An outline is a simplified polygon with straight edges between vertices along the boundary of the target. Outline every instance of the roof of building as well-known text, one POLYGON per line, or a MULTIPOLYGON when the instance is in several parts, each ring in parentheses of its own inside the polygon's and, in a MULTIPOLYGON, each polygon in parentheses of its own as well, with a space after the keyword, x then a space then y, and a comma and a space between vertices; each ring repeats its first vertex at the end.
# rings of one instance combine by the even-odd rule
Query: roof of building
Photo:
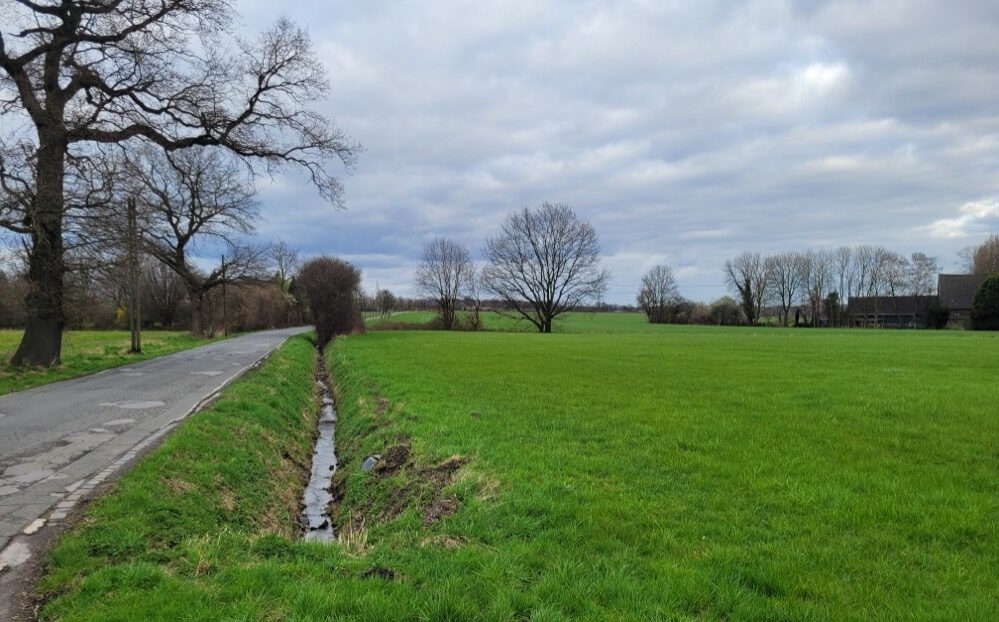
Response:
POLYGON ((938 282, 939 299, 941 304, 952 310, 971 309, 975 295, 981 284, 985 279, 987 275, 981 274, 940 274, 938 282))

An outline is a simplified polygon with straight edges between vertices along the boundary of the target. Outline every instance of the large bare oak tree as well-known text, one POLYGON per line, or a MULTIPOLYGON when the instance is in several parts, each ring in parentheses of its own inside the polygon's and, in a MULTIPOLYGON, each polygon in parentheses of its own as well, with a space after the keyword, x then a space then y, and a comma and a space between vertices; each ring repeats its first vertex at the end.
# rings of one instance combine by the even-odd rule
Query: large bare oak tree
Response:
POLYGON ((360 147, 331 121, 310 107, 328 94, 328 80, 305 32, 283 19, 254 43, 237 39, 232 25, 235 9, 228 0, 6 0, 0 8, 0 115, 16 118, 3 127, 30 127, 25 135, 10 131, 1 139, 0 152, 15 145, 30 152, 33 197, 17 223, 0 213, 0 222, 10 223, 30 237, 28 313, 25 334, 12 362, 48 365, 59 362, 63 324, 64 227, 67 207, 63 190, 68 161, 96 145, 147 142, 169 152, 195 146, 219 145, 271 172, 289 165, 300 167, 328 201, 341 206, 343 188, 328 166, 337 158, 350 168, 360 147))
POLYGON ((597 299, 606 291, 608 273, 600 267, 600 246, 596 231, 590 223, 579 219, 568 205, 545 203, 536 208, 526 207, 510 215, 503 224, 500 234, 487 240, 484 251, 488 262, 481 275, 484 287, 499 297, 518 314, 529 321, 542 333, 551 333, 553 320, 559 315, 575 308, 587 301, 597 299))

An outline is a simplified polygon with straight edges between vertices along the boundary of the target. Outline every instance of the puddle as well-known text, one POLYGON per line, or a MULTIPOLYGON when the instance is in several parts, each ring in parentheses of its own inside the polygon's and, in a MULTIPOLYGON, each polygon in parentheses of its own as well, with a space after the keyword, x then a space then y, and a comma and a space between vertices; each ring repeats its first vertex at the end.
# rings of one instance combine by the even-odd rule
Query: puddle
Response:
POLYGON ((336 413, 331 391, 325 381, 325 369, 320 356, 317 365, 317 384, 321 392, 321 404, 318 422, 318 432, 314 449, 310 479, 305 489, 303 500, 304 508, 301 519, 305 539, 312 541, 329 541, 334 537, 333 528, 328 511, 332 498, 330 490, 337 465, 334 441, 336 413))
POLYGON ((19 566, 29 560, 31 556, 31 551, 27 544, 17 541, 12 541, 0 554, 0 570, 7 568, 19 566))

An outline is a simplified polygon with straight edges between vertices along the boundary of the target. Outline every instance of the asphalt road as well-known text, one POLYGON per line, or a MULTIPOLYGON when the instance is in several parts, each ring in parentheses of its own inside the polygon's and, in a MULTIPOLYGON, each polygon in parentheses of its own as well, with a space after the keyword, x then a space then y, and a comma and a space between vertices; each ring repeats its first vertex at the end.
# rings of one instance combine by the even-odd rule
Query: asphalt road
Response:
POLYGON ((281 345, 287 337, 308 329, 298 328, 253 333, 125 366, 0 397, 0 619, 11 617, 6 615, 17 568, 25 564, 46 538, 37 536, 65 519, 75 504, 145 449, 157 441, 200 404, 213 396, 219 389, 281 345))

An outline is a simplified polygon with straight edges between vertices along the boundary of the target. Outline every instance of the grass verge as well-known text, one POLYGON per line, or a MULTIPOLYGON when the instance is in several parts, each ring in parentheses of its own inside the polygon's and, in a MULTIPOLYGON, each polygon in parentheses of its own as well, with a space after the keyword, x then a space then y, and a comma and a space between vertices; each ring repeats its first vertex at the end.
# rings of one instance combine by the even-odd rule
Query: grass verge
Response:
MULTIPOLYGON (((301 490, 309 468, 316 410, 313 379, 314 348, 304 336, 291 337, 263 366, 232 384, 215 404, 185 421, 154 451, 126 472, 108 493, 88 507, 80 523, 58 539, 50 553, 48 571, 38 588, 45 602, 40 619, 73 621, 281 619, 285 609, 275 602, 270 607, 263 594, 283 590, 283 583, 274 580, 285 554, 294 547, 290 539, 296 535, 301 490)), ((311 559, 321 559, 325 554, 310 548, 311 559)))
POLYGON ((184 331, 143 331, 143 352, 139 354, 129 354, 130 340, 128 331, 101 330, 67 331, 63 335, 62 365, 52 368, 15 367, 8 364, 16 349, 22 334, 20 330, 0 330, 0 395, 131 363, 153 357, 195 347, 207 343, 212 340, 194 338, 184 331))

